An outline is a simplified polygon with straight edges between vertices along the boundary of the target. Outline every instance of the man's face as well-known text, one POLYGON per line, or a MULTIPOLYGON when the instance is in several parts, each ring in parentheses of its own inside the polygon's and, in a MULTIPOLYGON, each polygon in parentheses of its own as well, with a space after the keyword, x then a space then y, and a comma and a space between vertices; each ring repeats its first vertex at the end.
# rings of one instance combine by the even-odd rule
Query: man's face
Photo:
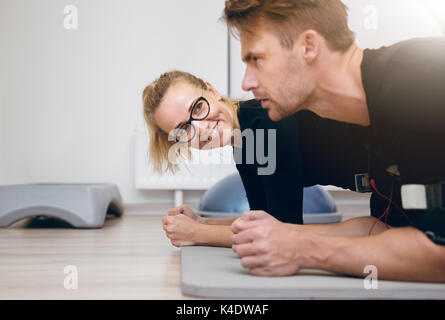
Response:
POLYGON ((243 90, 248 91, 252 91, 256 99, 261 101, 262 107, 269 110, 269 117, 274 121, 278 121, 294 113, 303 109, 313 89, 311 83, 309 69, 304 60, 301 53, 303 49, 295 40, 293 48, 287 48, 283 46, 278 36, 267 30, 267 24, 262 23, 255 31, 254 35, 241 32, 240 36, 243 60, 246 64, 246 69, 242 85, 243 90))

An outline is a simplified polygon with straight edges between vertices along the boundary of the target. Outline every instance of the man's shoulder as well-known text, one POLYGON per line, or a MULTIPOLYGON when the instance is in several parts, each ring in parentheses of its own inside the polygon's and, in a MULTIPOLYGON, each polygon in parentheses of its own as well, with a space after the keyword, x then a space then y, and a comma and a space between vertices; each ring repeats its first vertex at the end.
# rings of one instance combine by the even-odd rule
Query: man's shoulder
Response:
POLYGON ((368 56, 363 58, 365 62, 363 77, 371 123, 371 128, 375 137, 375 148, 374 153, 378 154, 382 167, 386 168, 396 163, 404 181, 419 182, 425 181, 434 176, 444 176, 445 172, 442 168, 445 157, 445 153, 438 151, 444 136, 445 110, 443 106, 445 102, 445 92, 442 87, 445 82, 445 38, 423 38, 404 41, 391 46, 368 52, 368 56))
POLYGON ((379 108, 380 112, 398 111, 396 109, 401 108, 406 111, 406 106, 414 106, 417 111, 421 111, 418 107, 418 99, 428 99, 427 93, 434 93, 435 101, 443 101, 443 96, 435 88, 438 83, 445 81, 445 38, 419 38, 403 41, 387 47, 383 47, 379 49, 365 49, 362 65, 362 71, 363 83, 371 112, 380 105, 386 103, 391 104, 391 108, 379 108))
POLYGON ((394 58, 407 60, 431 62, 431 58, 435 58, 443 62, 445 61, 445 37, 435 37, 433 38, 417 38, 404 41, 398 43, 393 46, 398 49, 397 50, 394 58))
POLYGON ((431 38, 416 38, 403 41, 376 49, 364 49, 364 63, 378 68, 371 68, 371 70, 388 69, 394 64, 433 64, 439 67, 445 67, 445 37, 435 37, 431 38))

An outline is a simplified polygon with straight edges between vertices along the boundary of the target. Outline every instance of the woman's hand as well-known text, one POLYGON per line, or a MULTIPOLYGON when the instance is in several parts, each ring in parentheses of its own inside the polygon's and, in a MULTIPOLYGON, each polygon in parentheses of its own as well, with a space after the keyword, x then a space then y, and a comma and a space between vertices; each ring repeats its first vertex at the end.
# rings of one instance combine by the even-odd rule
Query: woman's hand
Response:
POLYGON ((168 212, 168 216, 184 215, 199 223, 204 223, 205 219, 196 214, 188 205, 181 205, 174 208, 169 209, 168 212))
POLYGON ((197 221, 185 214, 177 213, 179 214, 171 214, 169 209, 169 215, 162 218, 163 228, 167 236, 170 240, 173 245, 177 247, 186 246, 190 246, 198 244, 199 236, 199 231, 200 225, 197 221))

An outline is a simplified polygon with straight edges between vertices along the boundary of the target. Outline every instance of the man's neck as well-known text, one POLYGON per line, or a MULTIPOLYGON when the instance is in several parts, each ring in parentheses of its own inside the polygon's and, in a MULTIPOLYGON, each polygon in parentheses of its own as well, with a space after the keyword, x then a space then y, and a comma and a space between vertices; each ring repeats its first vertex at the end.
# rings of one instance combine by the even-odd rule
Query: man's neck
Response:
POLYGON ((314 94, 313 103, 307 108, 321 117, 356 124, 363 126, 369 126, 370 122, 368 108, 366 100, 366 94, 363 86, 361 72, 361 65, 363 58, 363 51, 354 44, 348 51, 341 53, 336 53, 328 52, 325 56, 320 59, 322 65, 318 66, 320 71, 317 75, 318 81, 314 94))

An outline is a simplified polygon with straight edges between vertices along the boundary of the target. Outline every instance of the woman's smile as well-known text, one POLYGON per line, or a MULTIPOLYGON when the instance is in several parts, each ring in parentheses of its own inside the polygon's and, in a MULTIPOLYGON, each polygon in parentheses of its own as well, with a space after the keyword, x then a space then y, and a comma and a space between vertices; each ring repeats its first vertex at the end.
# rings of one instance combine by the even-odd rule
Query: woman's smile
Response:
POLYGON ((204 142, 204 145, 207 145, 206 144, 216 140, 221 137, 221 127, 220 120, 216 120, 218 121, 214 121, 215 123, 212 128, 208 130, 200 136, 200 141, 204 142))

